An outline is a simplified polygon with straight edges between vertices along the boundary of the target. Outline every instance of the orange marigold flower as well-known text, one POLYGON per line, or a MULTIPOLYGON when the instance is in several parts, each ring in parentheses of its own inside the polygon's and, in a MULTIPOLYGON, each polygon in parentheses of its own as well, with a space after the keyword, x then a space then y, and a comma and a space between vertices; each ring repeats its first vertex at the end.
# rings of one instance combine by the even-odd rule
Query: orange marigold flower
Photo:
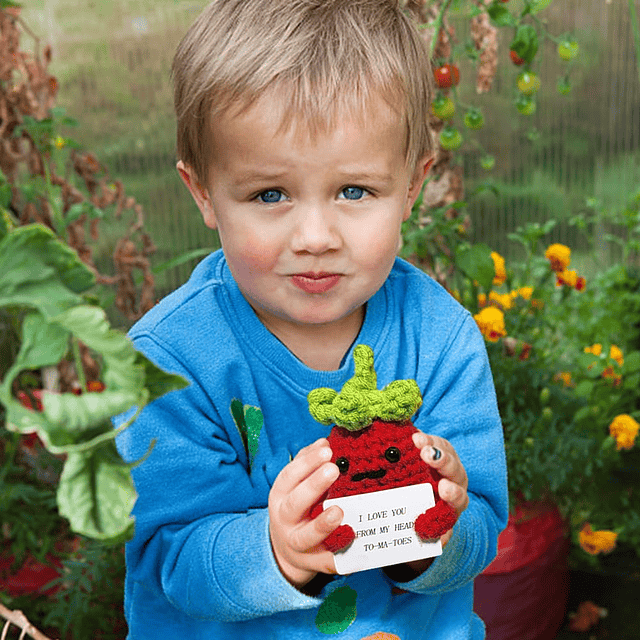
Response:
POLYGON ((491 291, 489 294, 489 301, 494 304, 500 307, 504 310, 508 310, 512 308, 513 304, 513 298, 508 294, 501 294, 491 291))
POLYGON ((523 361, 528 359, 530 355, 532 349, 532 345, 528 343, 524 342, 522 345, 522 349, 519 356, 519 360, 523 361))
POLYGON ((609 433, 616 441, 616 446, 617 450, 633 448, 640 426, 636 420, 627 414, 622 414, 615 417, 609 427, 609 433))
POLYGON ((561 244, 552 244, 547 249, 544 256, 549 260, 552 270, 556 272, 560 272, 564 271, 570 262, 571 249, 566 246, 561 244))
POLYGON ((590 524, 586 523, 579 533, 579 543, 583 550, 592 555, 597 555, 601 553, 610 553, 616 546, 616 541, 618 536, 615 532, 604 530, 593 531, 590 524))
POLYGON ((585 632, 590 630, 600 619, 606 615, 606 610, 603 610, 591 601, 585 601, 580 603, 575 614, 570 614, 571 618, 569 625, 569 630, 576 632, 585 632))
POLYGON ((619 386, 622 380, 622 376, 614 371, 613 366, 607 366, 602 373, 602 378, 606 380, 611 380, 614 386, 619 386))
POLYGON ((521 297, 525 300, 530 300, 533 292, 533 287, 521 287, 512 291, 510 295, 513 298, 521 297))
POLYGON ((573 386, 572 376, 570 372, 558 372, 554 377, 554 381, 559 382, 563 382, 565 387, 569 387, 573 386))
POLYGON ((584 353, 590 353, 596 356, 600 356, 602 352, 602 344, 599 343, 595 343, 589 347, 585 347, 584 349, 584 353))
POLYGON ((491 258, 493 259, 494 265, 495 276, 492 283, 496 286, 499 286, 505 282, 506 278, 505 260, 501 255, 496 252, 491 252, 491 258))
POLYGON ((575 288, 578 292, 583 291, 586 287, 586 279, 582 276, 578 276, 575 286, 575 288))
POLYGON ((536 309, 540 309, 540 310, 544 308, 544 301, 537 299, 531 299, 531 306, 536 309))
POLYGON ((565 269, 561 271, 556 271, 557 286, 565 285, 570 287, 575 288, 577 283, 577 274, 575 270, 569 270, 565 269))
POLYGON ((487 298, 486 294, 482 293, 478 294, 478 304, 479 308, 482 308, 486 306, 487 302, 487 298))
POLYGON ((478 325, 484 337, 491 342, 497 342, 500 338, 506 335, 503 311, 492 305, 481 310, 478 314, 473 316, 478 325))
POLYGON ((611 345, 609 357, 617 362, 621 367, 624 363, 624 359, 622 351, 615 345, 611 345))

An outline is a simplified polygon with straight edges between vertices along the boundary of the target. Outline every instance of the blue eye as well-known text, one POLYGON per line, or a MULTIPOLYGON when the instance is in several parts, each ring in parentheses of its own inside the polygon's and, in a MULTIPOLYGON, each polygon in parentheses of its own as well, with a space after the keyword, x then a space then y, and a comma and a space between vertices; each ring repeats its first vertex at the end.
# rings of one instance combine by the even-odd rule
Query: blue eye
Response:
POLYGON ((258 195, 258 198, 264 203, 276 203, 280 202, 280 198, 282 194, 279 190, 271 189, 263 192, 258 195))
POLYGON ((350 186, 343 189, 341 193, 343 194, 346 199, 353 200, 358 200, 362 198, 365 194, 365 190, 363 188, 352 186, 350 186))

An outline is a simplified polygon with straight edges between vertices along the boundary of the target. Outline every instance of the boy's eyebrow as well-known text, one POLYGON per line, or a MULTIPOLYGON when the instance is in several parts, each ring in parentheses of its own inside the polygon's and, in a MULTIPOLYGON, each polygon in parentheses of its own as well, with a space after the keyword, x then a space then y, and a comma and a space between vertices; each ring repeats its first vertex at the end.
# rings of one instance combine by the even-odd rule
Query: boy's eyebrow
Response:
MULTIPOLYGON (((234 183, 239 185, 249 183, 267 181, 277 181, 286 176, 288 172, 287 170, 270 172, 266 171, 261 171, 250 170, 242 172, 235 176, 234 183)), ((346 171, 337 171, 345 181, 371 181, 381 183, 389 183, 393 181, 393 174, 386 172, 379 172, 367 170, 359 171, 360 170, 346 171)))

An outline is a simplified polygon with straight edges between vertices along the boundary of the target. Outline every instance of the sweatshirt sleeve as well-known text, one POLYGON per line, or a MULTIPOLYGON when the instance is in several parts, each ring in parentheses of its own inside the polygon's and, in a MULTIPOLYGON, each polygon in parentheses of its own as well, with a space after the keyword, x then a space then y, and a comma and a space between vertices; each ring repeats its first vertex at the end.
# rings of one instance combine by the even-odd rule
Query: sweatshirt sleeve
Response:
POLYGON ((486 568, 496 555, 498 534, 506 525, 508 514, 507 478, 502 426, 497 406, 494 386, 484 341, 472 317, 466 311, 448 348, 443 351, 423 392, 423 404, 415 424, 423 432, 440 436, 450 441, 464 465, 469 481, 469 504, 454 526, 451 539, 428 569, 413 581, 397 585, 406 590, 427 594, 439 594, 456 589, 471 581, 486 568))
POLYGON ((172 605, 191 617, 224 621, 242 621, 287 611, 317 607, 322 600, 304 595, 287 582, 279 570, 271 549, 265 496, 252 485, 253 480, 247 471, 244 451, 238 434, 227 434, 208 394, 190 375, 180 358, 158 340, 147 335, 134 340, 135 346, 163 369, 183 376, 191 382, 189 387, 163 396, 146 407, 136 421, 118 437, 118 447, 125 460, 138 460, 147 450, 151 441, 155 439, 155 446, 149 457, 132 471, 138 497, 133 513, 135 517, 135 536, 127 545, 127 569, 130 579, 166 597, 172 605))

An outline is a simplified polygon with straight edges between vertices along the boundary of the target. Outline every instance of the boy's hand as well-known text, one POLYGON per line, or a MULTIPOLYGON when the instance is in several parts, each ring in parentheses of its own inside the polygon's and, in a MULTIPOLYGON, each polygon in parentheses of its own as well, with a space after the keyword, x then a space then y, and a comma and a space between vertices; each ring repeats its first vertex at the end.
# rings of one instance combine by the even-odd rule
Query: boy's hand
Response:
POLYGON ((269 528, 273 552, 281 572, 290 583, 300 589, 319 573, 336 574, 333 554, 322 545, 324 539, 339 526, 344 514, 340 508, 335 506, 323 512, 315 520, 309 517, 310 510, 340 474, 338 467, 330 461, 332 453, 327 440, 323 438, 302 449, 296 456, 278 475, 269 494, 269 528))
MULTIPOLYGON (((451 506, 459 516, 467 507, 469 503, 467 474, 453 446, 446 439, 418 432, 413 435, 414 444, 421 450, 420 455, 424 462, 435 469, 443 476, 438 484, 438 492, 441 498, 451 506)), ((433 562, 434 558, 422 559, 387 568, 386 572, 392 579, 398 582, 407 582, 414 579, 428 568, 433 562)), ((443 549, 451 538, 453 530, 451 529, 444 534, 440 539, 443 549)))
MULTIPOLYGON (((420 455, 424 462, 436 470, 443 476, 438 484, 438 492, 441 498, 451 506, 459 516, 467 507, 469 503, 467 474, 453 446, 446 439, 418 432, 413 435, 414 444, 421 450, 420 455)), ((443 548, 453 535, 451 529, 440 538, 443 548)))

